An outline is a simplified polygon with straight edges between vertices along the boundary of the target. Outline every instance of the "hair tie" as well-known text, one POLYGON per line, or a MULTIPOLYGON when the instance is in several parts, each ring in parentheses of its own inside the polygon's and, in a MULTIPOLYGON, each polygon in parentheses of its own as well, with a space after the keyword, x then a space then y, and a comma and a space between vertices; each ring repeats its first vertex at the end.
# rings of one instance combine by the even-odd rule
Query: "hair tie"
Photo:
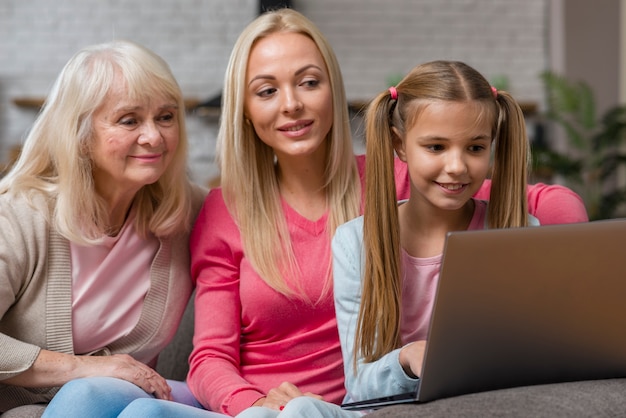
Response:
POLYGON ((498 95, 498 91, 496 87, 492 86, 491 87, 491 88, 494 99, 497 99, 498 95))
POLYGON ((397 89, 393 86, 392 86, 388 89, 391 95, 391 97, 393 100, 397 100, 398 98, 398 94, 397 89))

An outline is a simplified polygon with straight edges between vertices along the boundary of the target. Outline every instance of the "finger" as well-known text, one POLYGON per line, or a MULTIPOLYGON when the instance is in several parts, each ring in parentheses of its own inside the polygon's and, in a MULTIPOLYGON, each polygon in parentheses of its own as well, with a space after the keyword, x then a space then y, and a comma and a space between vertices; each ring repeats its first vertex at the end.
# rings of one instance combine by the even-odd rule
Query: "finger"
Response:
POLYGON ((133 383, 142 388, 146 392, 154 396, 159 399, 170 400, 171 396, 171 389, 164 378, 157 373, 152 369, 146 366, 144 367, 139 367, 136 373, 136 379, 133 383))
POLYGON ((296 386, 293 384, 289 382, 283 382, 279 387, 278 389, 286 396, 290 399, 304 395, 302 391, 296 386))
POLYGON ((290 397, 284 393, 284 391, 278 388, 274 388, 269 390, 262 406, 272 409, 276 410, 280 410, 280 407, 285 405, 290 399, 290 397))
POLYGON ((164 386, 166 387, 161 387, 156 389, 153 393, 153 396, 158 399, 167 400, 172 400, 171 393, 171 389, 168 384, 164 386))

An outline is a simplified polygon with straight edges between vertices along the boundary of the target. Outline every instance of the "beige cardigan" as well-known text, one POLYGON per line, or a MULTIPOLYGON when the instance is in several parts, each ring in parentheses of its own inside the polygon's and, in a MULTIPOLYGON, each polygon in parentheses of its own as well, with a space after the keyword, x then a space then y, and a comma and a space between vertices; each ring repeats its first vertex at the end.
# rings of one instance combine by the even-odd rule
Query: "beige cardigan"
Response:
MULTIPOLYGON (((49 226, 40 210, 36 210, 23 199, 0 194, 0 380, 12 377, 26 370, 32 365, 41 349, 73 354, 71 311, 71 266, 69 242, 49 226)), ((192 291, 189 264, 188 233, 172 239, 160 239, 160 246, 151 268, 151 283, 138 324, 128 335, 92 355, 102 355, 125 353, 146 364, 154 365, 159 353, 173 337, 192 291)), ((0 412, 22 405, 49 401, 59 388, 25 388, 0 384, 0 412)), ((194 195, 194 216, 198 213, 206 192, 196 187, 194 195)), ((48 205, 42 196, 35 199, 36 206, 44 210, 48 205)))

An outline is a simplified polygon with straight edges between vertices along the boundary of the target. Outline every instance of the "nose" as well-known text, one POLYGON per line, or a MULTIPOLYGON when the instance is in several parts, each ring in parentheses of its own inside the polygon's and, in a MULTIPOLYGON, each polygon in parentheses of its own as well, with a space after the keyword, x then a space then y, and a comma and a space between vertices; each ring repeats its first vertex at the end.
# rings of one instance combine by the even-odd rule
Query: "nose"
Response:
POLYGON ((461 151, 454 150, 453 152, 452 150, 447 153, 445 160, 445 169, 446 173, 453 175, 461 175, 467 173, 467 163, 465 158, 465 154, 461 151))
POLYGON ((301 110, 303 106, 297 93, 295 90, 295 89, 289 88, 283 89, 282 100, 282 109, 284 113, 292 113, 301 110))
POLYGON ((144 123, 141 129, 140 137, 138 142, 141 144, 148 144, 153 147, 159 146, 163 139, 160 129, 154 121, 149 121, 144 123))

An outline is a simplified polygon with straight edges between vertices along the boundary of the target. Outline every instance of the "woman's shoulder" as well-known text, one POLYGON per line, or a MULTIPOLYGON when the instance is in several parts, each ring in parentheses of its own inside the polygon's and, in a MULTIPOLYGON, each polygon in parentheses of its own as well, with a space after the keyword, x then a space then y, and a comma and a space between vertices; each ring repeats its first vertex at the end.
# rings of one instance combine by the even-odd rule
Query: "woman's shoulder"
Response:
POLYGON ((6 215, 11 213, 20 218, 31 218, 35 217, 40 218, 47 218, 52 210, 53 199, 41 192, 33 191, 27 195, 23 193, 11 193, 9 192, 0 194, 0 213, 6 215))
POLYGON ((49 232, 49 221, 51 217, 53 202, 47 197, 41 193, 34 193, 27 197, 21 194, 16 195, 4 193, 0 195, 0 229, 6 239, 13 240, 13 244, 17 244, 17 240, 27 239, 28 240, 34 237, 39 237, 43 239, 49 232))
POLYGON ((222 191, 220 187, 210 189, 205 198, 201 209, 195 223, 194 230, 211 230, 213 235, 232 235, 239 232, 235 221, 231 215, 229 210, 225 202, 222 191))

